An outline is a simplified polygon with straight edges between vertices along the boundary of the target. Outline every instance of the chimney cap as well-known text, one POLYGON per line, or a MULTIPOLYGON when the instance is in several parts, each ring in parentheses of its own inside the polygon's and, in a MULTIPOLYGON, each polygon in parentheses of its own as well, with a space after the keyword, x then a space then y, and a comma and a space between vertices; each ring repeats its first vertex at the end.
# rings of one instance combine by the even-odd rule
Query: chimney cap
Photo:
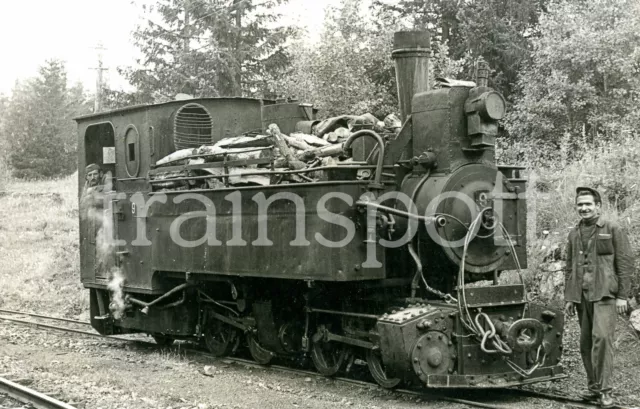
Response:
POLYGON ((394 50, 399 49, 408 49, 412 48, 421 49, 419 48, 430 49, 430 35, 428 31, 399 31, 394 33, 394 50))

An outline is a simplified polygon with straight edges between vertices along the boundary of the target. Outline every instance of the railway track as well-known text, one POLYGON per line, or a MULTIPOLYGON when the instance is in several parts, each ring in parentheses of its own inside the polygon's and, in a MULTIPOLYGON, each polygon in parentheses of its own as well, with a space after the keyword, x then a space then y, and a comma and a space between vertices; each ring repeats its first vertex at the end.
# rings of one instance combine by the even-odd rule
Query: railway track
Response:
MULTIPOLYGON (((432 391, 401 389, 396 389, 395 392, 402 395, 416 397, 426 401, 441 400, 476 407, 491 409, 508 409, 521 407, 521 402, 508 402, 516 397, 525 398, 533 398, 558 403, 568 407, 582 409, 591 409, 600 408, 599 405, 557 394, 542 392, 527 388, 517 389, 496 388, 491 390, 465 391, 468 395, 468 399, 450 395, 454 393, 459 395, 460 391, 451 392, 447 391, 432 391), (495 399, 507 402, 496 404, 495 399)), ((155 342, 138 340, 117 336, 104 336, 92 331, 65 327, 17 318, 8 317, 5 315, 24 316, 82 326, 90 328, 90 323, 86 322, 11 310, 0 309, 0 319, 22 325, 26 325, 37 329, 54 330, 126 342, 134 342, 160 348, 155 342)), ((286 373, 309 377, 323 377, 316 372, 279 365, 262 366, 251 360, 237 357, 227 357, 223 360, 257 368, 268 369, 286 373)), ((333 377, 332 379, 337 382, 367 388, 378 388, 376 383, 344 377, 333 377)), ((218 360, 220 359, 206 352, 190 347, 181 346, 181 351, 189 354, 218 360)), ((634 407, 622 405, 614 405, 611 409, 640 409, 640 407, 634 407)), ((54 406, 44 406, 49 409, 54 406)))
POLYGON ((46 394, 34 390, 5 378, 0 377, 0 394, 4 394, 24 404, 27 404, 36 409, 76 409, 75 407, 68 404, 46 394))

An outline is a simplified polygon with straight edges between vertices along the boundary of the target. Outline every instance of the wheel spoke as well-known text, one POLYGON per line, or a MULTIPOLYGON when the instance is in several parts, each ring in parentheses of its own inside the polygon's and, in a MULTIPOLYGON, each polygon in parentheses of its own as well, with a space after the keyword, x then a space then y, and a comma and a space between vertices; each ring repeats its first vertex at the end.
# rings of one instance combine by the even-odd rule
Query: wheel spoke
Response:
POLYGON ((260 345, 258 341, 253 334, 247 334, 247 340, 249 347, 250 353, 253 359, 258 363, 262 365, 266 365, 270 363, 274 356, 272 352, 264 348, 260 345))
POLYGON ((204 334, 206 345, 212 355, 219 357, 223 357, 229 355, 235 347, 238 342, 234 343, 237 337, 236 330, 232 327, 221 322, 215 319, 209 319, 204 334))
POLYGON ((345 360, 347 350, 344 345, 334 342, 327 342, 319 341, 312 344, 311 358, 318 372, 325 376, 335 376, 340 370, 345 360))
POLYGON ((393 378, 388 376, 383 364, 381 355, 379 351, 367 350, 367 364, 371 374, 374 379, 378 384, 384 388, 391 389, 396 387, 400 384, 401 380, 400 378, 393 378))

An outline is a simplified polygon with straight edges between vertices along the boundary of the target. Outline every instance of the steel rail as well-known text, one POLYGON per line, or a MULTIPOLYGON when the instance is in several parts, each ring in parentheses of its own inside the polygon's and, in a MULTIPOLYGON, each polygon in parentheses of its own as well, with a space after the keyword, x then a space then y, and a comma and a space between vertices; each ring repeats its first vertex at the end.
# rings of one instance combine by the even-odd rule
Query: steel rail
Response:
MULTIPOLYGON (((552 393, 538 391, 530 389, 515 389, 510 392, 524 396, 541 399, 555 401, 561 403, 568 404, 573 407, 592 408, 601 408, 600 404, 590 402, 583 400, 579 400, 552 393)), ((638 406, 628 406, 615 404, 608 409, 640 409, 638 406)))
POLYGON ((24 403, 28 404, 37 409, 76 409, 75 407, 39 392, 4 378, 0 378, 0 392, 6 394, 12 398, 24 403))
MULTIPOLYGON (((156 343, 132 340, 124 338, 103 335, 86 331, 72 329, 45 324, 41 324, 24 320, 0 317, 0 320, 3 320, 25 325, 39 329, 50 329, 90 336, 130 342, 132 341, 152 345, 158 347, 156 343)), ((435 398, 448 401, 482 408, 493 409, 508 409, 504 406, 494 405, 442 395, 431 395, 427 392, 420 392, 405 390, 396 390, 397 393, 430 399, 435 398)), ((223 359, 257 368, 272 369, 281 372, 323 378, 319 373, 305 370, 301 370, 284 366, 276 365, 263 366, 253 361, 235 357, 226 357, 223 359)), ((342 377, 332 377, 336 382, 354 385, 367 388, 374 387, 378 387, 379 384, 342 377)), ((216 359, 220 359, 208 353, 190 348, 183 348, 180 350, 193 355, 216 359)))
POLYGON ((50 316, 32 313, 29 313, 12 310, 0 309, 0 313, 30 316, 40 318, 48 319, 52 320, 68 322, 76 324, 85 325, 91 325, 91 323, 89 322, 69 319, 50 316))
MULTIPOLYGON (((466 399, 457 398, 434 392, 417 391, 405 389, 394 389, 393 391, 402 395, 412 396, 432 400, 437 399, 477 407, 491 409, 507 409, 510 407, 474 401, 466 399)), ((272 365, 264 366, 252 361, 246 359, 233 357, 225 357, 224 360, 240 363, 254 368, 273 369, 281 372, 319 378, 327 378, 316 372, 277 365, 272 365)), ((377 383, 364 381, 342 377, 331 377, 330 379, 334 380, 340 383, 350 384, 364 388, 376 388, 380 387, 377 383)), ((219 359, 212 355, 204 352, 188 349, 187 351, 194 354, 219 359)))
MULTIPOLYGON (((503 388, 496 388, 491 391, 506 395, 518 395, 561 403, 575 408, 588 409, 601 408, 597 404, 564 396, 527 389, 503 388)), ((477 401, 449 396, 450 391, 432 391, 401 389, 394 389, 395 393, 431 400, 437 399, 471 406, 489 409, 506 409, 520 406, 519 404, 508 406, 477 401)), ((278 365, 260 365, 254 361, 232 356, 221 358, 197 349, 180 345, 181 351, 192 355, 234 362, 255 368, 272 369, 281 372, 320 378, 326 378, 317 372, 278 365)), ((49 329, 85 335, 119 341, 130 342, 158 347, 161 347, 154 342, 137 340, 116 336, 107 336, 92 332, 61 327, 29 321, 4 317, 0 317, 1 320, 22 324, 38 329, 49 329)), ((377 383, 342 377, 332 377, 332 379, 340 383, 350 384, 366 388, 379 387, 377 383)), ((636 407, 614 404, 610 409, 640 409, 640 407, 636 407)), ((30 314, 15 311, 11 313, 56 319, 58 318, 43 316, 36 314, 30 314)))
POLYGON ((12 322, 21 324, 32 327, 38 329, 42 328, 47 329, 58 330, 58 331, 75 333, 88 336, 104 338, 122 341, 137 341, 126 338, 115 336, 108 336, 102 335, 98 333, 81 330, 70 328, 66 328, 53 325, 40 323, 32 321, 24 320, 13 318, 4 317, 0 316, 0 320, 12 322))

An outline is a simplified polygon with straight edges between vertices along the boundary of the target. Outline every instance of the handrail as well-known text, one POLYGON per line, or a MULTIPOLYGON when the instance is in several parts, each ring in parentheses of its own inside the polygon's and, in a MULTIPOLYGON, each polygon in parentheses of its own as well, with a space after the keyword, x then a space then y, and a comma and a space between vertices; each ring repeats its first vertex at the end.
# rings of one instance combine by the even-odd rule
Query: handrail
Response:
MULTIPOLYGON (((378 165, 363 165, 353 166, 342 165, 338 166, 328 166, 302 169, 298 170, 270 170, 262 172, 252 171, 244 172, 237 174, 225 173, 217 175, 209 175, 185 177, 149 180, 149 183, 154 184, 186 180, 199 180, 212 178, 216 179, 234 176, 253 176, 260 175, 264 176, 286 174, 299 174, 329 170, 350 170, 348 169, 358 170, 378 168, 378 165)), ((393 168, 390 164, 388 167, 393 168)))
POLYGON ((365 136, 370 136, 376 140, 380 149, 377 161, 374 182, 369 184, 369 188, 380 190, 384 188, 384 186, 381 182, 385 152, 385 146, 383 138, 377 132, 367 129, 363 129, 352 134, 344 144, 343 150, 350 155, 352 155, 352 150, 351 146, 356 139, 365 136))

